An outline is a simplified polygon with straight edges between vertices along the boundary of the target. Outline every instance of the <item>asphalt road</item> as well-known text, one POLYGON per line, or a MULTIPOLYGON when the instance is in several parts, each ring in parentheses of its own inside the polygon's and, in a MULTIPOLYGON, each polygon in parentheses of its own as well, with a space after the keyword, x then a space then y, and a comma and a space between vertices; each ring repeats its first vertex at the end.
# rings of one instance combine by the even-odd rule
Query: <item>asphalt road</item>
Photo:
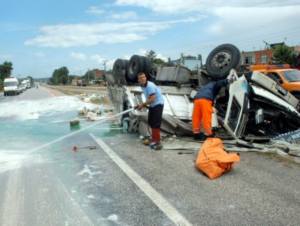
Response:
MULTIPOLYGON (((0 171, 0 225, 26 225, 30 226, 41 225, 162 225, 190 225, 300 225, 300 166, 272 155, 265 155, 254 153, 241 153, 241 163, 235 167, 233 171, 216 180, 211 181, 194 168, 194 154, 178 155, 178 151, 170 151, 164 150, 156 152, 141 144, 137 135, 123 133, 112 130, 106 130, 110 125, 106 124, 97 127, 89 131, 77 134, 47 148, 41 152, 32 153, 22 160, 21 165, 10 170, 0 171), (97 147, 92 149, 80 149, 76 152, 71 151, 74 144, 79 147, 92 146, 97 147)), ((9 98, 16 100, 44 98, 52 94, 44 89, 31 89, 18 96, 9 98)))

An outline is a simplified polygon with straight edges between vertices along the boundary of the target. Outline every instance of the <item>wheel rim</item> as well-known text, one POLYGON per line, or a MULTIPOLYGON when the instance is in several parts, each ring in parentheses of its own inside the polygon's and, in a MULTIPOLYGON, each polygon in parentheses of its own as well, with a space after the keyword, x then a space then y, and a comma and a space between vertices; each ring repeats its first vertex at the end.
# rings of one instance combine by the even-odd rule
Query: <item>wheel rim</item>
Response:
POLYGON ((212 61, 212 65, 217 68, 219 69, 223 69, 223 68, 228 66, 230 64, 231 60, 231 55, 227 52, 220 52, 218 53, 213 57, 212 61))

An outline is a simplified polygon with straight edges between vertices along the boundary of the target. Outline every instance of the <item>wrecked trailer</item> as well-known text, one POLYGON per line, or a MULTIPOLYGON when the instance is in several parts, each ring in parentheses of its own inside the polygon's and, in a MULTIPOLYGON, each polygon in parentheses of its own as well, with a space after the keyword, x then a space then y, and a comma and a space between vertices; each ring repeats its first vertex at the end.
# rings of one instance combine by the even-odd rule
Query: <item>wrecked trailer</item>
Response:
MULTIPOLYGON (((165 66, 154 68, 146 57, 134 55, 129 61, 120 59, 115 61, 112 74, 107 74, 108 90, 109 96, 117 112, 120 112, 135 106, 145 100, 141 87, 137 83, 137 73, 141 71, 147 72, 148 79, 160 86, 165 101, 165 105, 163 114, 162 131, 171 134, 182 136, 188 136, 192 135, 192 129, 191 125, 193 106, 192 98, 196 92, 196 85, 199 89, 208 82, 212 80, 217 80, 226 78, 230 74, 234 74, 237 80, 222 90, 216 101, 212 124, 217 134, 222 135, 227 134, 236 139, 242 139, 250 141, 261 140, 267 141, 272 138, 287 134, 300 128, 299 100, 282 88, 274 81, 261 73, 257 72, 238 73, 240 58, 240 52, 236 47, 230 44, 223 44, 214 49, 209 55, 207 59, 206 64, 198 73, 192 74, 190 70, 182 66, 165 66)), ((130 132, 137 132, 145 136, 149 135, 150 131, 147 122, 147 110, 141 111, 136 110, 120 118, 120 122, 125 129, 130 132)))
MULTIPOLYGON (((192 134, 191 121, 193 106, 190 96, 192 92, 190 81, 191 72, 187 68, 180 66, 174 67, 165 67, 158 70, 155 82, 163 85, 159 85, 165 102, 164 105, 163 117, 161 130, 169 134, 174 134, 182 136, 192 134)), ((108 75, 108 94, 117 112, 123 111, 133 107, 145 101, 145 97, 140 86, 136 82, 132 82, 132 79, 127 79, 125 85, 123 85, 111 82, 115 79, 116 75, 108 75)), ((147 110, 140 111, 136 110, 124 116, 120 119, 120 124, 129 132, 138 132, 145 136, 149 135, 149 130, 147 122, 147 116, 148 118, 147 110)), ((153 81, 153 77, 149 79, 153 81)))

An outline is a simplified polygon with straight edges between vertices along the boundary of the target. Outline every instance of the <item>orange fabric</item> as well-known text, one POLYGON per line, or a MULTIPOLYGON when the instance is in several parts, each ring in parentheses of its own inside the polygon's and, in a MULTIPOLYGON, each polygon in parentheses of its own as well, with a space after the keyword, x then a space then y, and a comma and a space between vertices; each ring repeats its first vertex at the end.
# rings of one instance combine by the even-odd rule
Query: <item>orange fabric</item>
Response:
POLYGON ((204 130, 205 135, 210 135, 212 134, 212 130, 211 126, 212 122, 212 116, 213 110, 212 101, 207 99, 195 99, 194 102, 193 115, 192 119, 193 133, 200 133, 202 127, 204 130))
POLYGON ((224 146, 222 140, 218 138, 209 138, 207 139, 206 139, 201 148, 198 154, 196 161, 196 168, 203 172, 205 174, 211 179, 214 179, 219 177, 223 174, 231 170, 235 162, 239 162, 240 160, 240 156, 235 153, 228 153, 224 150, 224 146))

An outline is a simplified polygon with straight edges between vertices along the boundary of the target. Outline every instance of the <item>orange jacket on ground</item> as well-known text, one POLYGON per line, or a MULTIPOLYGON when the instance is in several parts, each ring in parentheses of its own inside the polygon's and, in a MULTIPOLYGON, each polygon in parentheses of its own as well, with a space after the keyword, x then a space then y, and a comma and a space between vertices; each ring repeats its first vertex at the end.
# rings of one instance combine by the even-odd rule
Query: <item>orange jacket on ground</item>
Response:
POLYGON ((198 154, 196 161, 196 167, 205 174, 211 179, 214 179, 221 176, 222 174, 231 170, 234 163, 240 161, 240 156, 235 153, 227 153, 224 149, 223 143, 221 139, 217 138, 209 138, 207 139, 206 139, 201 148, 198 154))

